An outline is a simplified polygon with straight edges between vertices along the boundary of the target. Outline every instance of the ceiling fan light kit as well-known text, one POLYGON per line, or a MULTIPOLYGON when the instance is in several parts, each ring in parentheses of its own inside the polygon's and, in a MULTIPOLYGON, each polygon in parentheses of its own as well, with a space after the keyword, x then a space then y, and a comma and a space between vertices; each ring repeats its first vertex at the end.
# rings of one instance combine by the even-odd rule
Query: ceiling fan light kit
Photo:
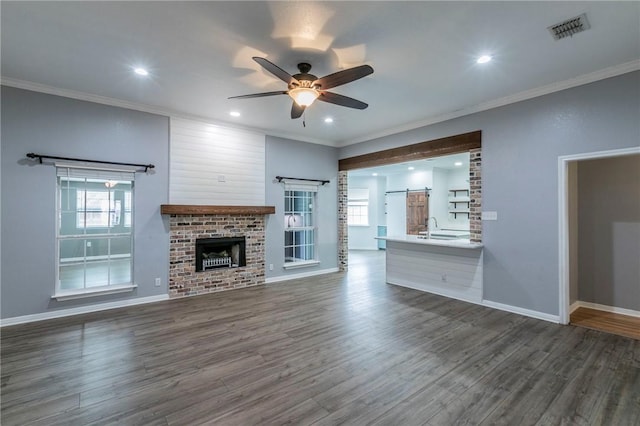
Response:
POLYGON ((288 91, 275 91, 229 97, 229 99, 253 98, 286 94, 294 100, 291 110, 291 119, 300 118, 308 106, 312 105, 316 99, 325 102, 356 109, 367 109, 368 104, 352 98, 334 93, 326 90, 360 79, 374 72, 373 68, 367 64, 344 70, 319 78, 309 73, 312 65, 304 62, 298 64, 299 74, 291 75, 265 58, 253 57, 255 61, 272 74, 288 84, 288 91))
POLYGON ((307 107, 311 105, 321 94, 316 90, 311 88, 297 87, 299 88, 289 89, 288 94, 300 107, 307 107))

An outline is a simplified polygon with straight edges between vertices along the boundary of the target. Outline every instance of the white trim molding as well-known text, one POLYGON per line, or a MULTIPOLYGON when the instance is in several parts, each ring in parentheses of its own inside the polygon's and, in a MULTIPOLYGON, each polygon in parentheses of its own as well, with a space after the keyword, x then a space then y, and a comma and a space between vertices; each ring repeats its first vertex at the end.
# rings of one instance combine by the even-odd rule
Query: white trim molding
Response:
POLYGON ((374 133, 361 137, 339 142, 335 146, 342 147, 403 132, 472 114, 492 109, 530 99, 609 78, 640 70, 640 60, 634 60, 628 62, 606 68, 593 72, 562 81, 524 91, 500 98, 481 103, 443 114, 428 117, 422 120, 405 124, 401 126, 374 133))
POLYGON ((145 297, 91 305, 57 310, 35 314, 27 315, 16 317, 0 319, 0 327, 15 325, 64 317, 96 312, 113 309, 143 304, 169 300, 167 293, 162 295, 145 297))
POLYGON ((316 260, 310 260, 306 261, 299 261, 284 263, 283 268, 287 270, 290 269, 295 269, 300 268, 311 267, 316 266, 320 264, 320 261, 316 260))
POLYGON ((559 320, 561 324, 568 324, 571 310, 570 306, 570 280, 569 273, 570 269, 569 242, 569 188, 568 175, 569 163, 575 161, 616 157, 629 155, 640 154, 640 147, 632 147, 620 149, 591 152, 562 156, 558 157, 558 225, 559 269, 559 320))
POLYGON ((393 128, 352 139, 339 141, 331 141, 291 134, 285 131, 276 132, 263 129, 254 128, 212 118, 182 113, 177 111, 164 108, 71 90, 58 88, 42 84, 6 77, 0 77, 0 84, 7 86, 102 104, 114 106, 172 117, 203 121, 214 124, 218 123, 229 127, 255 131, 263 133, 276 137, 288 138, 316 144, 338 147, 342 147, 442 122, 456 118, 526 100, 631 72, 640 70, 640 60, 635 60, 606 68, 566 80, 535 88, 504 97, 492 100, 450 112, 432 116, 424 119, 393 128))
POLYGON ((320 139, 295 135, 285 131, 279 132, 267 131, 264 129, 241 125, 231 122, 217 119, 210 117, 184 113, 176 110, 134 102, 78 91, 68 89, 64 89, 33 82, 7 77, 0 77, 0 84, 5 86, 84 101, 111 106, 134 110, 173 118, 193 120, 224 127, 265 134, 272 136, 292 139, 310 143, 336 147, 335 143, 320 139))
POLYGON ((339 272, 339 268, 335 267, 337 268, 332 268, 312 271, 304 273, 292 274, 274 277, 268 278, 265 280, 265 284, 267 284, 285 281, 309 277, 318 275, 322 275, 339 272))
POLYGON ((629 309, 616 307, 589 302, 581 301, 575 301, 571 306, 571 312, 579 308, 585 308, 597 310, 612 313, 635 317, 640 318, 640 311, 629 309))
POLYGON ((515 306, 500 303, 487 300, 483 300, 481 304, 487 307, 496 309, 537 319, 551 322, 556 323, 560 323, 560 319, 558 315, 553 315, 538 311, 531 310, 515 306))
POLYGON ((581 302, 577 301, 574 301, 569 307, 569 314, 571 314, 576 310, 581 307, 581 302))
POLYGON ((51 298, 61 301, 100 296, 109 294, 113 294, 125 292, 131 292, 138 287, 134 284, 126 284, 128 285, 114 286, 109 286, 109 288, 102 287, 95 289, 90 288, 79 291, 78 290, 64 291, 53 295, 51 298))

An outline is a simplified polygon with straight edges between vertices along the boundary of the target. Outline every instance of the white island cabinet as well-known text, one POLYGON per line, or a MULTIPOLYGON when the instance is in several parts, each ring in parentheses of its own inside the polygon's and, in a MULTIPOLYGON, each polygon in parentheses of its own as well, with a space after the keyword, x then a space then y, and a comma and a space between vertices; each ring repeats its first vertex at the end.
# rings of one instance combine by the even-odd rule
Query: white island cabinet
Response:
POLYGON ((445 240, 427 239, 411 235, 406 236, 399 236, 377 237, 386 241, 386 283, 398 285, 475 303, 481 303, 482 299, 483 271, 483 261, 482 244, 471 242, 465 239, 445 240))

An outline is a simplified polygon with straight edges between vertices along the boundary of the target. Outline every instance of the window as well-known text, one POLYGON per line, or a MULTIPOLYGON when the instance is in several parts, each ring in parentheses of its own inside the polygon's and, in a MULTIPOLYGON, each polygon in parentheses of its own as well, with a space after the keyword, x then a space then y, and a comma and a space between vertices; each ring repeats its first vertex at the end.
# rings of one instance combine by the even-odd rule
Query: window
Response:
POLYGON ((347 218, 349 226, 368 226, 369 224, 368 220, 369 216, 369 189, 349 189, 348 194, 349 197, 348 202, 347 218))
POLYGON ((315 250, 316 232, 314 225, 314 216, 313 212, 316 192, 312 191, 289 190, 285 190, 285 214, 284 218, 285 236, 284 248, 285 252, 285 267, 297 266, 301 266, 306 264, 317 263, 315 250))
POLYGON ((115 200, 112 198, 113 194, 109 190, 93 191, 87 191, 79 189, 76 192, 76 208, 77 210, 76 223, 77 228, 81 228, 112 227, 120 224, 121 206, 121 200, 115 200))
POLYGON ((134 173, 125 172, 57 167, 57 273, 55 297, 73 294, 80 294, 107 291, 122 287, 132 287, 133 253, 133 203, 134 173))

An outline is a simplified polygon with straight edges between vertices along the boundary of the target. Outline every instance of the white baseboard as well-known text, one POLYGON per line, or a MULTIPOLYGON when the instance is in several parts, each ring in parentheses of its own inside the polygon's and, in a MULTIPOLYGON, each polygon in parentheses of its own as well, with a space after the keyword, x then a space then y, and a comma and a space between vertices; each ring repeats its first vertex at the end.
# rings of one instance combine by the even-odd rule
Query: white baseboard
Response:
POLYGON ((340 270, 336 267, 337 268, 333 268, 318 270, 302 273, 285 275, 276 277, 266 278, 264 283, 267 284, 284 281, 309 277, 319 275, 321 275, 338 272, 340 270))
POLYGON ((164 295, 152 296, 140 298, 130 299, 93 305, 84 306, 58 310, 3 319, 0 320, 0 327, 8 326, 46 320, 106 310, 155 302, 168 300, 169 296, 165 294, 164 295))
POLYGON ((613 313, 619 314, 636 317, 640 317, 640 311, 633 310, 624 308, 614 307, 590 302, 580 301, 576 301, 571 305, 570 312, 572 312, 577 308, 581 307, 613 313))
POLYGON ((455 295, 437 291, 432 289, 426 290, 417 286, 406 285, 404 284, 399 284, 395 282, 388 282, 388 284, 401 286, 440 295, 446 297, 495 309, 522 315, 533 318, 560 324, 560 319, 558 315, 553 315, 537 311, 527 309, 519 307, 486 300, 479 301, 472 298, 466 298, 459 295, 455 295))
POLYGON ((533 318, 547 321, 559 324, 560 320, 559 315, 554 315, 532 310, 527 309, 519 307, 500 303, 487 300, 483 300, 481 304, 488 307, 509 312, 526 316, 533 318))
POLYGON ((580 307, 581 307, 581 303, 580 301, 576 301, 572 303, 569 308, 569 314, 573 313, 574 311, 580 307))

